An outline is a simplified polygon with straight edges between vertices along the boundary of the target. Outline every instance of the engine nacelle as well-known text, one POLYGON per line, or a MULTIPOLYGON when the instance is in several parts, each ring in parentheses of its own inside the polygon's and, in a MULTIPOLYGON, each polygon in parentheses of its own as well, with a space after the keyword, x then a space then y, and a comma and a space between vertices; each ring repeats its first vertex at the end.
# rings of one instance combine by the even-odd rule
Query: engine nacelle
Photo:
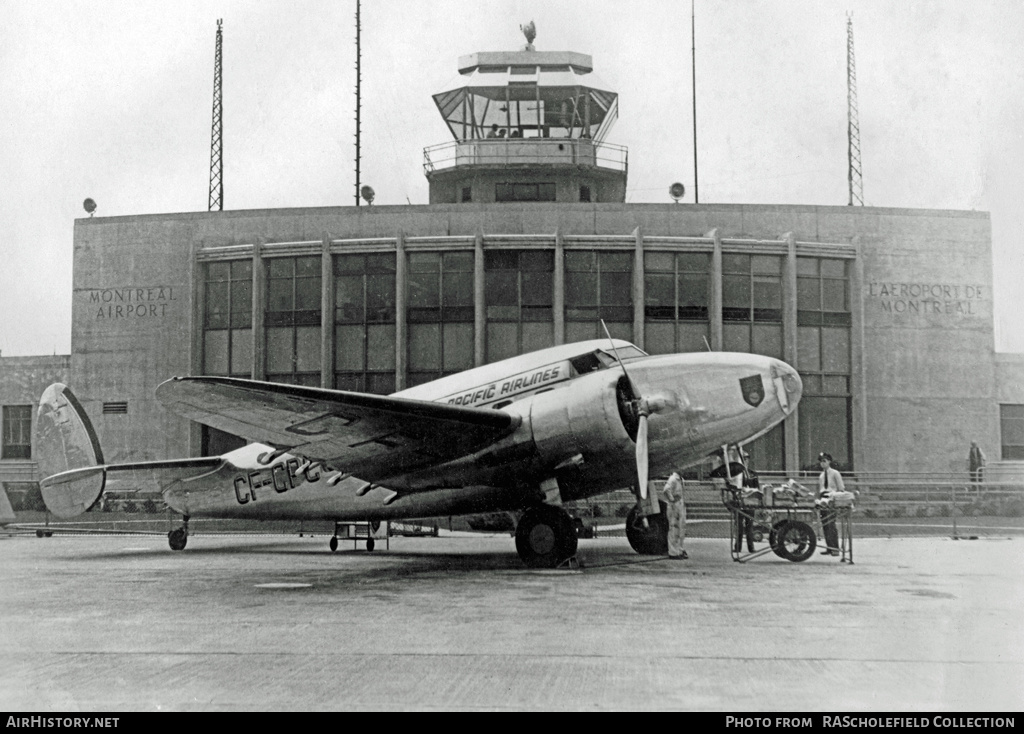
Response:
POLYGON ((566 387, 533 397, 528 417, 538 462, 558 477, 563 499, 568 500, 636 484, 635 446, 626 428, 621 402, 617 395, 617 386, 623 374, 618 370, 605 370, 580 377, 566 387))

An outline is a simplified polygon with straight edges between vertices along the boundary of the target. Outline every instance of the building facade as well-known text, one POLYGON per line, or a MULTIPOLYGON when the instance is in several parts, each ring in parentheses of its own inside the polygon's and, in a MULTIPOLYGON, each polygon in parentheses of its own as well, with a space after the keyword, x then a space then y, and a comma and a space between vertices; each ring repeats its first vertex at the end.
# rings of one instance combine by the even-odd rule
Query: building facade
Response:
POLYGON ((1024 459, 1024 361, 994 354, 991 229, 988 213, 829 206, 626 204, 628 150, 607 140, 618 113, 618 96, 594 75, 591 57, 573 52, 538 52, 530 45, 517 52, 476 53, 459 59, 459 82, 433 99, 453 139, 423 151, 430 205, 258 210, 89 218, 75 222, 71 386, 94 419, 108 462, 137 461, 224 452, 239 441, 166 413, 153 397, 157 384, 179 374, 221 375, 384 394, 538 348, 604 336, 603 327, 652 354, 706 350, 752 352, 781 358, 800 370, 805 390, 797 414, 749 447, 758 470, 794 471, 813 465, 818 451, 829 451, 844 469, 893 472, 963 472, 967 449, 976 440, 995 461, 1024 459))
POLYGON ((15 510, 43 509, 38 483, 41 479, 33 452, 32 437, 36 411, 40 396, 47 386, 56 382, 68 383, 71 359, 67 354, 54 356, 0 357, 0 469, 0 487, 6 491, 15 510))
POLYGON ((221 375, 385 393, 533 349, 603 335, 601 324, 650 353, 704 350, 748 351, 779 357, 799 369, 805 394, 796 417, 754 444, 755 463, 763 469, 797 470, 828 449, 842 465, 867 471, 957 471, 972 439, 994 452, 1001 443, 1001 406, 1018 404, 1011 363, 996 360, 992 316, 990 226, 985 213, 808 206, 608 204, 576 202, 353 207, 93 218, 76 222, 74 316, 71 367, 76 392, 97 421, 105 451, 112 460, 153 459, 219 449, 221 439, 164 412, 152 397, 158 382, 182 374, 221 375))

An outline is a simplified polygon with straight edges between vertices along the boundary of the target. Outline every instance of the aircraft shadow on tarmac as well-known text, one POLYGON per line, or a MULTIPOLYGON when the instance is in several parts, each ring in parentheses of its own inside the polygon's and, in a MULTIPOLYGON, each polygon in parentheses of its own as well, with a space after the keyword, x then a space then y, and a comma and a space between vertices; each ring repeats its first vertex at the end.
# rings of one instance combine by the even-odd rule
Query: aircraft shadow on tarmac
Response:
MULTIPOLYGON (((171 552, 162 544, 145 547, 113 548, 90 552, 69 554, 68 561, 86 562, 175 558, 179 567, 187 566, 190 559, 209 561, 216 558, 239 557, 319 558, 336 560, 340 569, 351 571, 365 568, 368 573, 398 574, 433 570, 456 571, 493 571, 518 572, 526 574, 555 573, 580 570, 581 566, 591 569, 669 561, 662 556, 639 556, 623 542, 622 547, 581 545, 579 557, 561 569, 532 569, 525 566, 516 552, 514 541, 509 538, 506 549, 461 548, 452 551, 448 543, 438 543, 438 549, 378 549, 370 553, 361 547, 354 549, 343 544, 335 553, 324 547, 320 536, 314 539, 314 544, 299 539, 261 540, 257 544, 244 538, 226 542, 224 536, 207 536, 217 538, 216 544, 204 546, 202 536, 193 539, 186 551, 171 552)), ((133 536, 124 536, 122 540, 131 543, 133 536)))

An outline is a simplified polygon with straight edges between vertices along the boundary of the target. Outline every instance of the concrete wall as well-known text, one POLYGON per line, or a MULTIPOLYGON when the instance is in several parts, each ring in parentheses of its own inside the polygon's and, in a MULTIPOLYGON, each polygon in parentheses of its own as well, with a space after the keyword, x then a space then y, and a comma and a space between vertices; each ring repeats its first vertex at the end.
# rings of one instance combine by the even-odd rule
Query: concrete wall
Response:
POLYGON ((129 416, 107 416, 96 422, 105 448, 113 460, 163 458, 188 453, 188 429, 184 422, 165 416, 150 396, 160 380, 192 371, 192 249, 267 242, 293 242, 376 237, 499 234, 628 235, 639 227, 645 236, 702 236, 716 228, 720 238, 779 239, 787 232, 799 243, 821 243, 825 255, 829 243, 855 246, 859 253, 853 285, 854 335, 854 394, 854 449, 858 469, 876 471, 960 471, 970 440, 998 446, 998 409, 991 293, 992 276, 990 219, 987 213, 869 208, 766 205, 593 204, 497 204, 475 203, 244 211, 82 219, 75 222, 74 383, 94 418, 103 400, 130 399, 129 416), (131 301, 113 301, 123 289, 143 289, 144 315, 100 316, 103 306, 129 306, 131 301))
POLYGON ((997 388, 996 397, 998 404, 1024 404, 1024 354, 1014 354, 1003 353, 995 355, 996 380, 997 388))
POLYGON ((192 240, 205 226, 189 217, 157 216, 78 220, 75 227, 72 332, 72 387, 96 427, 107 462, 141 461, 187 455, 189 428, 187 421, 167 416, 153 397, 156 386, 169 377, 191 373, 192 293, 192 240), (128 414, 103 415, 103 403, 128 401, 128 414))

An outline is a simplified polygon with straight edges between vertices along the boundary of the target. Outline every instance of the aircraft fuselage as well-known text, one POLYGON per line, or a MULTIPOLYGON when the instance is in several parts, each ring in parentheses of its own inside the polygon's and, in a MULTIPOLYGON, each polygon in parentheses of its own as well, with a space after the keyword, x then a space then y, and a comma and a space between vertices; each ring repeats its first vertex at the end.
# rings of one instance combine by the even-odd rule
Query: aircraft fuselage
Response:
MULTIPOLYGON (((339 470, 286 453, 265 465, 259 460, 273 449, 254 443, 225 455, 220 466, 207 474, 178 482, 164 492, 165 502, 183 515, 280 519, 376 520, 510 510, 536 503, 541 487, 557 487, 561 500, 574 500, 636 485, 636 415, 624 387, 622 366, 605 366, 578 375, 567 360, 561 359, 498 376, 482 367, 462 375, 461 385, 448 378, 397 394, 508 412, 521 419, 515 431, 478 452, 422 470, 386 478, 373 485, 356 477, 338 478, 339 470)), ((723 445, 746 442, 770 430, 792 412, 800 398, 801 384, 796 372, 782 361, 756 355, 728 353, 694 353, 643 357, 626 361, 628 378, 650 406, 648 441, 650 474, 654 478, 699 462, 723 445)))

